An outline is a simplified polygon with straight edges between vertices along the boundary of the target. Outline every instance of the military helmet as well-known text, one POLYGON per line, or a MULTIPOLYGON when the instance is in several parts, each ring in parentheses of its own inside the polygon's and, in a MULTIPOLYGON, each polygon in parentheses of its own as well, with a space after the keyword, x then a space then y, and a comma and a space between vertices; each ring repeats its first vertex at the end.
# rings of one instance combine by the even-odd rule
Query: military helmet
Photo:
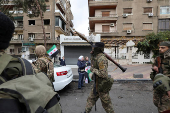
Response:
POLYGON ((38 45, 37 47, 36 45, 35 52, 37 57, 41 57, 45 55, 46 53, 46 48, 42 45, 38 45))

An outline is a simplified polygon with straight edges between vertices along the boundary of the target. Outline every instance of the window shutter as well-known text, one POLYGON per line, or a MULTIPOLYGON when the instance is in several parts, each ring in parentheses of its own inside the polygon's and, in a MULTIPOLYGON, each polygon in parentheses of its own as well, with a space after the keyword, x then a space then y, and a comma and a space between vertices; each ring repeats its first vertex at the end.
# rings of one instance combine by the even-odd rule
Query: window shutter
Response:
POLYGON ((123 30, 132 30, 132 24, 130 23, 128 24, 123 24, 123 30))
POLYGON ((102 17, 109 17, 110 15, 110 11, 103 11, 102 13, 102 17))
POLYGON ((110 32, 110 26, 108 25, 102 25, 102 32, 110 32))

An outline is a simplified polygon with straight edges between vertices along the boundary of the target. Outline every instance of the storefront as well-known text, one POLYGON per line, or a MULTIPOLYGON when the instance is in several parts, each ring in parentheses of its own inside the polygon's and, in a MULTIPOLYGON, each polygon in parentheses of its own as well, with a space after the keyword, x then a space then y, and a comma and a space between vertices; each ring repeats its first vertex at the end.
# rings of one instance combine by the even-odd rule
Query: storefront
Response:
MULTIPOLYGON (((79 56, 81 55, 90 57, 90 53, 92 49, 90 45, 90 43, 89 45, 86 41, 82 40, 79 36, 70 36, 60 35, 60 45, 61 57, 64 56, 66 61, 66 64, 69 65, 77 65, 77 61, 79 56)), ((100 35, 95 35, 97 36, 90 35, 92 36, 87 36, 87 39, 93 42, 100 42, 100 35)))

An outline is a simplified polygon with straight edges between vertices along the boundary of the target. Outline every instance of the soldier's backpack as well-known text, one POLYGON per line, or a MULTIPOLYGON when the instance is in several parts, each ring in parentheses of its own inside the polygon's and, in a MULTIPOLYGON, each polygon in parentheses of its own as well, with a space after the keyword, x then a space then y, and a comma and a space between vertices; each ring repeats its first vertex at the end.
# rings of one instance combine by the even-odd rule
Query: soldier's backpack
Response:
POLYGON ((0 57, 0 84, 1 82, 0 89, 0 113, 60 113, 62 112, 61 107, 59 101, 59 95, 55 92, 53 87, 52 84, 47 76, 43 73, 41 73, 35 74, 33 69, 31 65, 27 60, 19 58, 14 58, 9 55, 5 54, 1 56, 0 57), (15 76, 10 75, 9 71, 17 73, 15 76), (22 69, 22 74, 21 71, 21 67, 22 69), (18 65, 21 64, 21 66, 18 65))

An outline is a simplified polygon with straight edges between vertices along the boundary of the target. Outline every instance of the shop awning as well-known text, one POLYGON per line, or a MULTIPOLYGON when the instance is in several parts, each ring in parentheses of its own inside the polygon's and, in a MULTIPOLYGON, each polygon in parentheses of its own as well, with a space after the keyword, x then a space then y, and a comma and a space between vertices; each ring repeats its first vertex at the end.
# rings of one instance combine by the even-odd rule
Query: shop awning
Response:
POLYGON ((16 16, 18 17, 14 17, 14 20, 23 20, 23 16, 16 16))

